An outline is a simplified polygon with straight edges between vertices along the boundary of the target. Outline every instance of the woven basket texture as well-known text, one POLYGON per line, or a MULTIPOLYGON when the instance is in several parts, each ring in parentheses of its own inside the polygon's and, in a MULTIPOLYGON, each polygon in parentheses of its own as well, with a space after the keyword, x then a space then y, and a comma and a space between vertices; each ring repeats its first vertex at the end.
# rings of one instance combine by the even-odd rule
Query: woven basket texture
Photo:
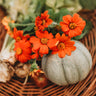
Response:
MULTIPOLYGON (((25 85, 23 85, 24 80, 16 77, 13 77, 12 80, 6 83, 0 83, 0 96, 96 96, 96 10, 92 11, 82 10, 84 11, 80 11, 79 14, 85 18, 91 20, 93 24, 93 28, 92 29, 81 41, 87 48, 90 52, 92 56, 93 63, 92 68, 89 74, 86 79, 75 84, 66 86, 60 86, 56 85, 49 81, 48 85, 46 87, 42 88, 37 87, 34 83, 35 82, 33 82, 29 79, 28 83, 25 85)), ((0 22, 0 49, 3 43, 4 37, 6 32, 3 25, 0 22)), ((3 12, 2 14, 4 15, 1 15, 1 10, 0 12, 0 19, 1 17, 1 16, 5 16, 3 12)))

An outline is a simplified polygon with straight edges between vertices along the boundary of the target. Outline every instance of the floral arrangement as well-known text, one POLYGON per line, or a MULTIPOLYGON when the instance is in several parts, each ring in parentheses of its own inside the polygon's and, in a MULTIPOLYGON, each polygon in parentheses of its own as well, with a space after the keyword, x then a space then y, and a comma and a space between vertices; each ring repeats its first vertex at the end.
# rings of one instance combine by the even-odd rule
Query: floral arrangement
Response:
MULTIPOLYGON (((26 22, 20 23, 21 24, 16 23, 9 18, 5 17, 4 18, 2 21, 3 24, 8 33, 6 37, 7 38, 6 41, 8 41, 8 38, 10 38, 10 43, 8 47, 7 48, 6 54, 9 52, 9 55, 5 57, 2 55, 6 55, 4 53, 6 44, 8 43, 4 44, 2 49, 1 51, 2 63, 8 62, 8 64, 10 63, 12 68, 15 70, 13 72, 20 78, 24 78, 26 77, 24 84, 25 84, 28 78, 28 76, 31 76, 37 85, 37 86, 42 87, 44 87, 47 83, 48 82, 45 76, 43 71, 40 68, 36 61, 40 61, 44 55, 57 54, 58 54, 59 58, 64 58, 66 55, 71 56, 71 53, 76 50, 76 46, 73 45, 75 44, 74 39, 78 37, 78 36, 82 36, 83 32, 84 29, 87 24, 85 20, 83 20, 76 12, 73 16, 69 15, 66 15, 62 17, 62 21, 61 21, 58 23, 55 22, 51 19, 49 13, 48 15, 48 11, 43 12, 45 13, 41 13, 41 15, 36 17, 35 22, 31 22, 27 23, 26 22), (15 58, 13 61, 13 57, 15 58), (9 59, 10 57, 11 59, 11 60, 9 59), (10 50, 12 51, 8 51, 9 50, 10 50), (14 68, 15 65, 15 69, 14 68), (9 36, 10 34, 10 37, 9 36)), ((9 81, 5 79, 4 81, 0 80, 2 82, 4 82, 9 81)), ((7 65, 6 69, 8 67, 7 65)), ((10 75, 9 72, 8 74, 10 75)), ((11 76, 13 76, 12 74, 11 76)))

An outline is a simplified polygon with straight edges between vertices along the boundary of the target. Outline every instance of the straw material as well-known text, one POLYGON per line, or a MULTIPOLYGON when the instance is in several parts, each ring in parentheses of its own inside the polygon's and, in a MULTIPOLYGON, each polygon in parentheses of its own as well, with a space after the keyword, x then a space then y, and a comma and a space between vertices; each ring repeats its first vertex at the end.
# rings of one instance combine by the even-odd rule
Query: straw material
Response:
MULTIPOLYGON (((80 14, 84 17, 91 20, 93 24, 93 28, 88 35, 85 36, 81 41, 88 49, 90 52, 92 56, 93 61, 93 65, 91 70, 89 74, 86 79, 75 84, 66 86, 59 86, 54 84, 49 81, 48 85, 44 88, 43 89, 39 88, 35 85, 33 81, 30 81, 30 78, 27 84, 25 85, 23 85, 24 80, 19 78, 15 77, 10 81, 7 83, 0 83, 0 96, 95 96, 96 94, 96 9, 94 12, 84 11, 79 12, 79 14, 80 14)), ((1 34, 4 34, 3 31, 4 31, 2 26, 0 24, 0 45, 2 41, 4 35, 1 34), (2 33, 1 32, 2 29, 2 33)), ((1 44, 0 46, 1 48, 1 44)))
POLYGON ((0 49, 1 51, 1 47, 3 43, 6 32, 4 28, 4 27, 1 22, 2 18, 6 15, 4 11, 5 11, 1 6, 0 8, 0 49))

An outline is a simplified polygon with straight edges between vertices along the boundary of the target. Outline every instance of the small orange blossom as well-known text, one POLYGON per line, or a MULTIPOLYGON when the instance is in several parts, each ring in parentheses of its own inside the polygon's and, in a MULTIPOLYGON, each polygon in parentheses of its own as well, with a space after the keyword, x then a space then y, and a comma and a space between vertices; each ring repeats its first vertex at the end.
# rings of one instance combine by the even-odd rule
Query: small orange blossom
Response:
POLYGON ((45 13, 41 13, 41 17, 39 16, 36 17, 35 24, 36 28, 35 26, 36 31, 37 29, 41 30, 45 30, 43 29, 46 28, 53 22, 51 19, 49 19, 48 11, 43 12, 45 13))
POLYGON ((5 17, 2 19, 2 23, 7 31, 8 34, 12 37, 13 37, 13 33, 9 26, 9 23, 14 23, 14 21, 7 17, 5 17))
POLYGON ((27 34, 25 37, 23 34, 23 30, 18 30, 15 28, 14 27, 14 31, 13 35, 14 33, 13 37, 17 42, 24 39, 26 40, 31 37, 27 34))
POLYGON ((43 55, 43 54, 48 54, 49 51, 49 49, 53 48, 55 45, 56 44, 57 40, 53 39, 53 36, 52 33, 48 33, 48 31, 45 31, 44 33, 38 33, 38 32, 36 34, 37 37, 33 36, 30 38, 30 42, 33 44, 33 47, 32 48, 33 50, 39 50, 39 54, 42 54, 43 55), (38 38, 37 38, 38 37, 38 38))
POLYGON ((56 36, 55 36, 58 41, 57 44, 57 46, 52 49, 50 50, 52 50, 52 54, 54 54, 58 53, 58 54, 60 58, 64 58, 66 54, 69 55, 71 55, 71 52, 75 50, 77 48, 74 46, 72 46, 76 43, 73 41, 71 41, 69 37, 65 36, 65 33, 64 35, 63 33, 61 37, 59 33, 57 33, 56 36))
POLYGON ((69 15, 63 16, 63 22, 60 22, 61 27, 62 31, 70 37, 74 37, 80 35, 82 32, 84 28, 86 23, 85 22, 79 15, 75 13, 73 16, 73 17, 69 15))
POLYGON ((17 60, 23 63, 24 63, 31 59, 31 52, 32 54, 31 47, 31 43, 30 45, 29 41, 21 40, 20 41, 15 43, 15 46, 14 51, 17 53, 15 55, 17 60))

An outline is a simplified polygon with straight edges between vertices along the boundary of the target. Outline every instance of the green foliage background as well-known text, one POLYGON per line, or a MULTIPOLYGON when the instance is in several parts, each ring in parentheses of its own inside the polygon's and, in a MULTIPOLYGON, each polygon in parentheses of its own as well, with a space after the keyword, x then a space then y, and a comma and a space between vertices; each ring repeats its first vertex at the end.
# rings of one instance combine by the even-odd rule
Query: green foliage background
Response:
MULTIPOLYGON (((59 22, 62 21, 62 17, 65 15, 69 15, 67 14, 73 15, 73 13, 75 13, 82 9, 82 8, 87 9, 95 9, 96 7, 96 0, 0 0, 0 2, 1 6, 5 7, 5 8, 9 14, 9 16, 17 22, 18 23, 10 24, 11 28, 17 27, 18 30, 23 30, 25 35, 26 34, 34 35, 34 22, 36 17, 40 15, 40 14, 46 10, 50 11, 49 12, 48 14, 49 14, 51 19, 59 25, 59 22)), ((81 35, 74 38, 72 38, 78 40, 84 37, 89 31, 92 27, 92 25, 90 21, 86 21, 86 26, 81 35)), ((49 31, 51 30, 55 36, 54 30, 52 29, 54 26, 52 28, 52 24, 48 30, 49 31)))
POLYGON ((96 7, 96 0, 0 0, 0 5, 4 7, 7 11, 7 12, 12 19, 18 22, 21 22, 26 19, 32 18, 34 20, 36 16, 40 15, 40 13, 45 12, 43 11, 48 10, 50 9, 56 13, 59 13, 57 12, 62 11, 63 13, 63 8, 65 8, 71 12, 71 13, 75 13, 82 9, 82 8, 87 9, 95 9, 96 7))
POLYGON ((96 0, 79 0, 79 1, 81 5, 84 9, 88 9, 92 10, 96 8, 96 0))

